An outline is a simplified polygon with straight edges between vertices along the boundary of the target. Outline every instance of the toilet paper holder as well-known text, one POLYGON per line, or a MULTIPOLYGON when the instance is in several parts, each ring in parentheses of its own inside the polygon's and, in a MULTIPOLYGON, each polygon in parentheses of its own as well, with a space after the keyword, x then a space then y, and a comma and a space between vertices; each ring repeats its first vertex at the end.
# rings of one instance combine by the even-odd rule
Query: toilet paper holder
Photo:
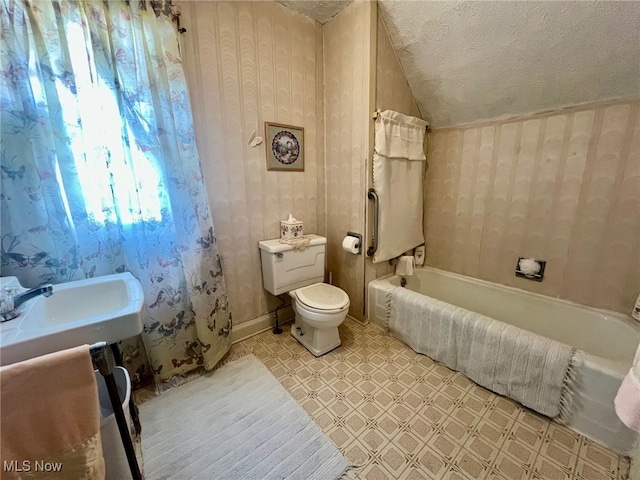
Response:
POLYGON ((357 255, 358 253, 358 255, 362 254, 362 235, 360 234, 348 231, 347 234, 347 236, 358 238, 358 243, 356 246, 358 249, 357 255))

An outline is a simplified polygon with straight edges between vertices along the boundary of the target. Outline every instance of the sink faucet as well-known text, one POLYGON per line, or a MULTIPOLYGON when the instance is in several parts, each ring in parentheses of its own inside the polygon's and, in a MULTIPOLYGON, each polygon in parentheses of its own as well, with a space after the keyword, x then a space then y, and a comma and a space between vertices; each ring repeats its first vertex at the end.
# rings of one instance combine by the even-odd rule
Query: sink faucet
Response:
POLYGON ((34 288, 20 294, 14 296, 13 299, 14 309, 16 309, 21 305, 29 300, 38 296, 42 295, 46 297, 50 297, 53 293, 53 284, 46 284, 39 287, 34 288))
POLYGON ((19 316, 20 314, 17 310, 20 305, 38 296, 42 295, 49 298, 53 293, 53 286, 50 284, 45 284, 9 298, 3 297, 0 301, 0 322, 11 320, 19 316))

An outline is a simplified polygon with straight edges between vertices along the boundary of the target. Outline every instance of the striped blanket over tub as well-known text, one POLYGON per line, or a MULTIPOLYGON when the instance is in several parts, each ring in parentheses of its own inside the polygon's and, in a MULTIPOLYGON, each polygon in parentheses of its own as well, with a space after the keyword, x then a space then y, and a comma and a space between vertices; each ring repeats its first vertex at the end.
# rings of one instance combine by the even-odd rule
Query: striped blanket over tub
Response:
POLYGON ((417 352, 428 356, 462 373, 480 385, 501 395, 507 396, 540 413, 565 424, 569 420, 572 408, 573 384, 580 364, 578 351, 570 346, 479 314, 397 286, 387 294, 386 321, 389 332, 417 352))

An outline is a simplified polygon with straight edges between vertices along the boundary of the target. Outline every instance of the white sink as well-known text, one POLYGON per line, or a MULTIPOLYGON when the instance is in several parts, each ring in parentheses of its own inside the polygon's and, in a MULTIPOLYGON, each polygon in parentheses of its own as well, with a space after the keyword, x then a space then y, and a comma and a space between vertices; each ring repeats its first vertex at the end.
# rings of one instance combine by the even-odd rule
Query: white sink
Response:
POLYGON ((0 365, 6 365, 49 353, 84 344, 104 341, 110 344, 140 334, 143 326, 143 293, 139 281, 128 272, 61 284, 53 285, 53 295, 49 297, 40 296, 26 302, 18 308, 19 316, 15 319, 0 323, 0 365))

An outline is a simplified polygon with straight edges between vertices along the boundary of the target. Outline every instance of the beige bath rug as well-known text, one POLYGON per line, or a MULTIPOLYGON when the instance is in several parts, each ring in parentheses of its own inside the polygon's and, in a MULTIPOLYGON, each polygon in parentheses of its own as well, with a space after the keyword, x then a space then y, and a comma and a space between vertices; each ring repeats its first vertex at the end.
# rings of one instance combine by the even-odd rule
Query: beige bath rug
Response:
POLYGON ((248 355, 225 365, 212 373, 175 388, 140 405, 145 476, 146 480, 167 479, 261 479, 302 479, 333 480, 339 478, 349 467, 346 459, 300 406, 255 356, 248 355))

